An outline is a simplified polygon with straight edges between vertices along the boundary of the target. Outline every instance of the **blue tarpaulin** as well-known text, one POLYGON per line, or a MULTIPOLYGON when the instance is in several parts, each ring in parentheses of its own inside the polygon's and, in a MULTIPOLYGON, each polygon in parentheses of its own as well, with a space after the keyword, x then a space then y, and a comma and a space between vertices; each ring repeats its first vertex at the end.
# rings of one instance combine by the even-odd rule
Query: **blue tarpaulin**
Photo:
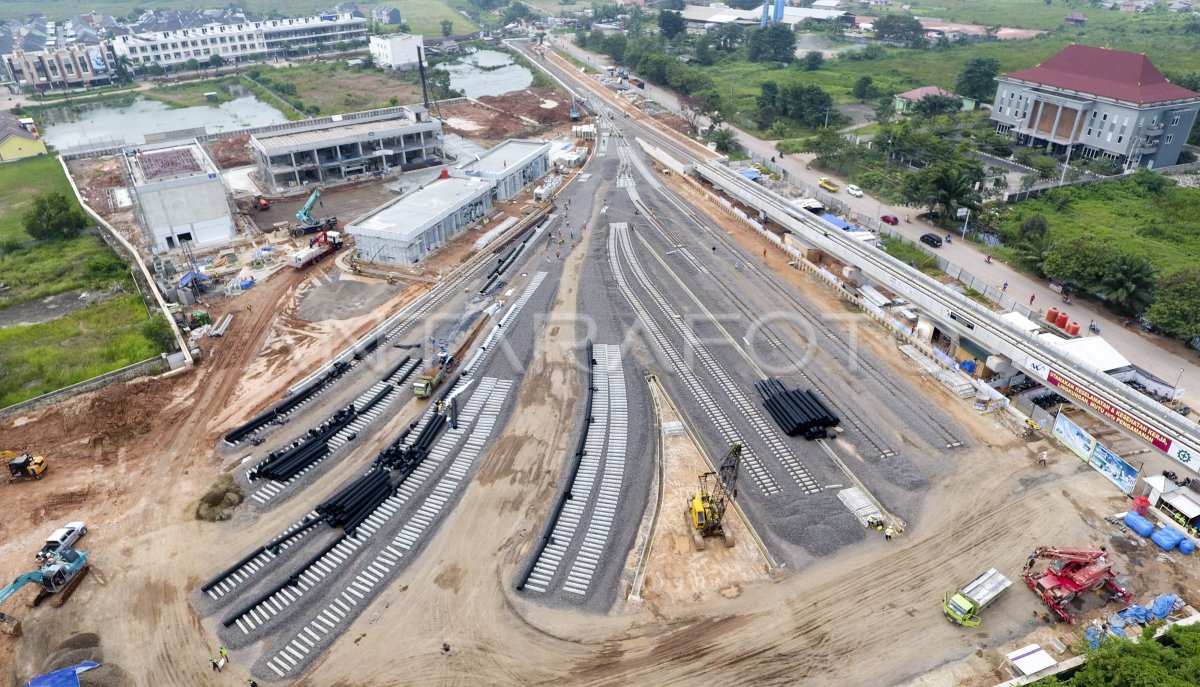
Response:
POLYGON ((760 180, 762 176, 758 169, 749 168, 738 170, 738 174, 749 180, 754 181, 760 180))
POLYGON ((197 280, 204 282, 210 281, 210 279, 204 275, 191 271, 189 271, 180 278, 180 286, 188 286, 192 281, 197 280))
POLYGON ((1157 596, 1148 613, 1156 619, 1160 619, 1165 618, 1179 601, 1179 597, 1172 594, 1166 594, 1157 596))
POLYGON ((844 230, 849 230, 853 225, 841 219, 836 215, 829 213, 823 213, 821 218, 838 228, 844 230))
POLYGON ((27 683, 26 687, 79 687, 79 681, 78 674, 97 667, 100 663, 86 661, 71 667, 60 669, 44 675, 36 677, 27 683))
POLYGON ((1089 627, 1086 631, 1085 635, 1090 647, 1094 649, 1097 648, 1106 640, 1107 636, 1100 627, 1089 627))

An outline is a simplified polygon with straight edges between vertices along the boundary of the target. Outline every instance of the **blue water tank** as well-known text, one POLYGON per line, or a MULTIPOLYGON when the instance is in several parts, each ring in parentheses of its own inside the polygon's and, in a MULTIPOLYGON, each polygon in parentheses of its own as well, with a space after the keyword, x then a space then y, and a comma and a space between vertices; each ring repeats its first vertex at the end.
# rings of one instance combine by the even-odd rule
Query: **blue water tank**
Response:
POLYGON ((1145 518, 1135 512, 1131 511, 1124 516, 1124 524, 1141 536, 1146 537, 1151 535, 1155 531, 1155 526, 1145 518))
POLYGON ((1155 533, 1150 537, 1153 542, 1165 551, 1173 550, 1179 542, 1173 534, 1173 530, 1165 529, 1155 533))
POLYGON ((1178 547, 1180 552, 1186 555, 1190 555, 1195 551, 1196 545, 1194 542, 1188 539, 1184 539, 1179 543, 1178 547))

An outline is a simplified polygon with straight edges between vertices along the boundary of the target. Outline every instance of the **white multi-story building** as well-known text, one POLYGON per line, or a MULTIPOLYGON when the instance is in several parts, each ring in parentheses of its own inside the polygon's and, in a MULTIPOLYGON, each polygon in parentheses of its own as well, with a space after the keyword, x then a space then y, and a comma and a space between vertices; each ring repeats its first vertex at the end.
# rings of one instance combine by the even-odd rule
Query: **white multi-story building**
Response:
POLYGON ((299 49, 320 46, 333 47, 335 43, 365 40, 367 36, 366 19, 348 14, 256 21, 232 24, 215 23, 211 25, 172 30, 129 34, 116 37, 113 41, 113 52, 118 57, 127 56, 134 65, 157 64, 161 66, 181 64, 193 58, 203 62, 215 54, 230 62, 243 61, 253 54, 268 57, 290 55, 299 49))
POLYGON ((417 67, 419 56, 419 51, 423 49, 423 37, 419 35, 401 34, 382 36, 370 36, 369 51, 376 65, 383 68, 398 70, 405 70, 417 67))

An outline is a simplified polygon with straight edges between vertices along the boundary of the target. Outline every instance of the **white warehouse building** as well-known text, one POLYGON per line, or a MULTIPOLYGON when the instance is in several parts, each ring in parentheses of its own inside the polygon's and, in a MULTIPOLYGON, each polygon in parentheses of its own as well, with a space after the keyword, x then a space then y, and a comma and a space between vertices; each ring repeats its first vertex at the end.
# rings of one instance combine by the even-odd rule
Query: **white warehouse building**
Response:
POLYGON ((179 248, 185 241, 201 247, 234 238, 236 229, 225 187, 216 166, 197 142, 186 145, 135 153, 126 157, 143 223, 150 233, 147 239, 156 253, 179 248))
POLYGON ((544 141, 509 139, 471 161, 461 163, 455 169, 452 175, 491 180, 495 186, 494 199, 506 200, 515 196, 542 177, 549 169, 551 144, 544 141))
POLYGON ((383 36, 371 36, 369 40, 369 52, 377 66, 388 69, 401 70, 416 68, 418 64, 419 51, 423 49, 423 39, 421 35, 399 34, 394 34, 383 36))
POLYGON ((410 265, 416 263, 460 234, 472 223, 485 219, 492 205, 493 183, 488 179, 451 177, 434 181, 385 204, 347 225, 346 232, 356 237, 359 256, 365 261, 410 265))

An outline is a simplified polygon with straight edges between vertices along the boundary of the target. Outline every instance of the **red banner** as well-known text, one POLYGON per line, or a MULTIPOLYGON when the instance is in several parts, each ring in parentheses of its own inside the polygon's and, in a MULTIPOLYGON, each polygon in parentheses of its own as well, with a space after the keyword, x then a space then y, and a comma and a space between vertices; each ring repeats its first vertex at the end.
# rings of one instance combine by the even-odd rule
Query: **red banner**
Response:
POLYGON ((1101 414, 1115 423, 1147 441, 1163 452, 1169 452, 1172 443, 1171 439, 1157 430, 1136 419, 1123 410, 1114 406, 1109 402, 1086 388, 1050 369, 1047 376, 1047 383, 1061 389, 1079 402, 1101 414))

